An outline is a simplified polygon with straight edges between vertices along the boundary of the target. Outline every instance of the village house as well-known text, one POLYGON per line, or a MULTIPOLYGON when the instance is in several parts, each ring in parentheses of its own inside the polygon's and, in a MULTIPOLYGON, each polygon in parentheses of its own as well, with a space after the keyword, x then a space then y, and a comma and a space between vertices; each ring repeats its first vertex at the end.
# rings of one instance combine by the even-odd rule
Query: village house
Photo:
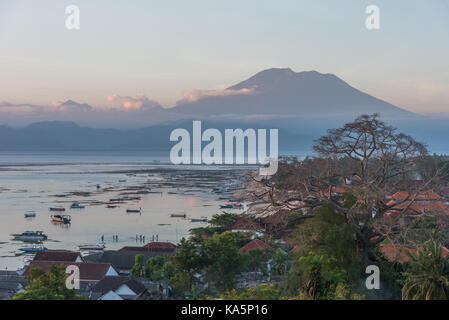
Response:
POLYGON ((426 190, 428 191, 423 191, 416 194, 411 194, 407 191, 399 191, 393 194, 390 198, 390 200, 386 205, 393 206, 387 213, 387 215, 392 216, 396 216, 402 213, 413 214, 417 215, 430 213, 439 214, 437 213, 445 214, 449 214, 449 208, 448 206, 440 195, 432 190, 426 190))
POLYGON ((91 290, 88 296, 90 300, 148 300, 151 296, 144 285, 134 279, 130 277, 124 276, 107 276, 101 280, 91 287, 91 290))
POLYGON ((29 276, 31 268, 41 268, 45 272, 49 272, 51 267, 55 265, 57 266, 62 265, 67 267, 73 265, 78 267, 80 271, 80 285, 93 285, 107 276, 118 276, 117 272, 110 263, 100 263, 78 262, 54 261, 33 261, 25 268, 24 276, 29 276))
POLYGON ((279 210, 275 213, 267 216, 261 219, 261 223, 263 224, 266 231, 269 232, 277 232, 283 230, 287 225, 289 221, 289 216, 290 210, 284 209, 280 209, 282 210, 279 210))
MULTIPOLYGON (((386 244, 380 247, 381 251, 390 262, 397 262, 401 264, 410 260, 409 253, 416 255, 418 251, 418 248, 413 246, 387 244, 386 244)), ((449 249, 441 245, 442 253, 442 257, 446 257, 449 253, 449 249)))
POLYGON ((143 246, 143 248, 144 248, 151 252, 157 252, 165 254, 173 254, 177 252, 178 251, 178 247, 174 244, 169 242, 150 242, 143 246))
POLYGON ((83 257, 86 262, 108 263, 112 265, 119 275, 129 275, 131 270, 134 265, 136 255, 140 254, 144 256, 145 260, 149 260, 148 259, 162 254, 159 253, 145 250, 139 251, 123 251, 105 250, 105 251, 83 257))
POLYGON ((141 247, 137 246, 126 246, 118 250, 118 251, 123 252, 134 252, 138 254, 144 252, 150 252, 154 254, 154 256, 159 255, 170 255, 175 254, 178 250, 177 246, 169 242, 149 242, 149 243, 141 247))
POLYGON ((50 261, 71 262, 83 262, 83 260, 79 252, 70 251, 66 250, 46 250, 48 251, 43 251, 37 252, 33 260, 34 261, 50 261))
POLYGON ((251 234, 252 239, 253 238, 262 236, 264 232, 264 229, 262 224, 253 218, 248 216, 244 216, 239 218, 235 221, 227 226, 226 229, 227 231, 236 232, 241 232, 251 234))
POLYGON ((246 253, 252 250, 274 250, 274 248, 273 248, 264 242, 258 239, 254 239, 245 245, 245 246, 239 249, 240 253, 246 253))

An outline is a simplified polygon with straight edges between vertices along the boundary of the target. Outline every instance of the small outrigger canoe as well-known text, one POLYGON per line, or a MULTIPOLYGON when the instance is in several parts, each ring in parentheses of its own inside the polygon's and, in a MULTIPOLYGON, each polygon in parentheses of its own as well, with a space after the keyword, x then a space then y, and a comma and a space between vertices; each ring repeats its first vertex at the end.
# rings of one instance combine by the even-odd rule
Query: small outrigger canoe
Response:
POLYGON ((233 209, 233 205, 220 205, 220 209, 233 209))
POLYGON ((85 207, 86 206, 82 205, 78 202, 74 202, 70 207, 72 209, 84 209, 85 207))
POLYGON ((28 253, 41 252, 49 250, 47 248, 41 245, 40 246, 36 246, 26 247, 21 248, 18 250, 28 253))
POLYGON ((200 218, 193 218, 192 217, 191 222, 208 222, 208 219, 204 217, 200 218))
POLYGON ((141 213, 141 208, 137 209, 127 209, 126 212, 129 213, 141 213))
POLYGON ((71 216, 69 215, 52 215, 51 218, 52 222, 58 223, 69 224, 71 223, 71 216))
POLYGON ((177 218, 186 218, 186 214, 184 213, 182 214, 170 214, 170 217, 177 218))
POLYGON ((49 211, 50 210, 51 211, 64 212, 65 210, 65 208, 61 207, 50 207, 49 211))

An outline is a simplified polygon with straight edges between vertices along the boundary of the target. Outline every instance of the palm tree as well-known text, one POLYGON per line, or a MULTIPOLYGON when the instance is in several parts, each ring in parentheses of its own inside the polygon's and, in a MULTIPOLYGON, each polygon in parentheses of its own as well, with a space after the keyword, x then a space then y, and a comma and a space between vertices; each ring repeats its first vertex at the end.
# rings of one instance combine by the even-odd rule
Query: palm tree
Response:
POLYGON ((431 241, 424 247, 418 250, 417 254, 408 253, 411 259, 408 263, 406 270, 402 275, 406 278, 403 281, 402 296, 403 300, 446 300, 449 296, 449 257, 443 257, 441 245, 435 241, 431 241))

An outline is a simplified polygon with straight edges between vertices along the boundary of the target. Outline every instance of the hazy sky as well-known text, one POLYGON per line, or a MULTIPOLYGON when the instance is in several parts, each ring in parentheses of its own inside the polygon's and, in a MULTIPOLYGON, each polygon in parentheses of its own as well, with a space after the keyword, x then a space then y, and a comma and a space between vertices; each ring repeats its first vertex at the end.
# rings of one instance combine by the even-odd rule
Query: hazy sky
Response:
POLYGON ((261 0, 198 0, 138 1, 74 0, 70 1, 54 0, 0 0, 0 100, 15 104, 57 105, 56 101, 70 99, 97 107, 114 103, 114 97, 144 95, 168 108, 183 97, 184 92, 194 89, 222 89, 245 79, 259 71, 273 67, 291 67, 294 71, 315 70, 325 73, 334 73, 355 87, 406 109, 422 113, 441 112, 449 113, 449 1, 445 0, 302 0, 265 1, 261 0), (365 7, 371 4, 380 6, 381 30, 368 31, 365 27, 365 7), (69 31, 65 26, 65 7, 72 4, 78 5, 81 12, 81 29, 69 31))

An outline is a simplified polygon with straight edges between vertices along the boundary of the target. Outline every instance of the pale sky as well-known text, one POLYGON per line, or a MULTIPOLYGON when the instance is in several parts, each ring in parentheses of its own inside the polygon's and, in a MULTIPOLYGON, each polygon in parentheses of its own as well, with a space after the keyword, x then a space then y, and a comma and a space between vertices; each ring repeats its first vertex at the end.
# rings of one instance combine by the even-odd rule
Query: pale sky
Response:
POLYGON ((291 67, 294 71, 315 70, 324 73, 333 73, 357 88, 405 109, 421 113, 449 113, 449 0, 302 0, 265 1, 261 0, 191 0, 150 1, 62 0, 0 0, 0 100, 13 104, 49 105, 53 102, 70 99, 95 106, 107 105, 111 100, 106 97, 143 95, 169 108, 183 97, 183 93, 192 89, 221 89, 241 81, 262 70, 274 67, 291 67), (80 7, 81 29, 69 31, 65 26, 65 7, 72 4, 80 7), (367 5, 377 5, 380 9, 381 29, 369 31, 365 27, 367 5))

